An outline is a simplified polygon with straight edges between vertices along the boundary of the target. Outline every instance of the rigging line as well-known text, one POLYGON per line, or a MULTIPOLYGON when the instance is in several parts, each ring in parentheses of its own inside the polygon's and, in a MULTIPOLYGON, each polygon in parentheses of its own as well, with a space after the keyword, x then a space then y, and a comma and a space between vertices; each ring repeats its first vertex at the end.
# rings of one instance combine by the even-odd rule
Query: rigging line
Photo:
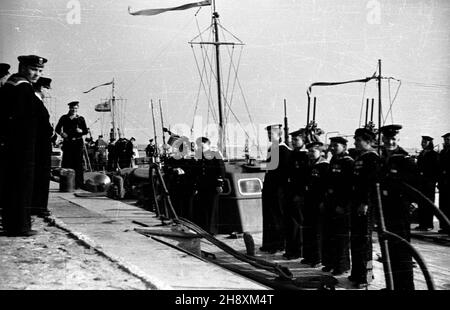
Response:
POLYGON ((402 79, 402 82, 409 84, 414 84, 426 86, 437 87, 450 87, 450 85, 446 84, 442 84, 430 83, 419 82, 408 80, 406 80, 402 79))
MULTIPOLYGON (((230 58, 229 76, 228 78, 232 77, 231 76, 231 70, 232 66, 234 70, 235 71, 233 85, 231 92, 230 106, 232 105, 234 97, 234 92, 236 84, 237 74, 237 70, 235 69, 234 62, 234 54, 235 48, 234 44, 231 48, 233 49, 233 53, 230 53, 230 46, 227 46, 227 51, 230 58)), ((238 60, 238 67, 237 67, 239 70, 240 61, 242 53, 242 48, 241 46, 240 54, 238 60)), ((229 114, 229 110, 226 115, 226 119, 228 122, 229 114)), ((222 31, 223 36, 226 37, 225 33, 222 31)), ((227 95, 228 93, 228 88, 227 90, 227 95)))
MULTIPOLYGON (((391 118, 391 122, 394 123, 394 119, 392 107, 393 107, 394 101, 392 98, 392 102, 390 98, 391 103, 388 111, 388 115, 390 112, 391 118)), ((389 89, 389 96, 391 99, 391 86, 390 81, 392 80, 388 80, 389 82, 388 81, 389 89)))
MULTIPOLYGON (((211 71, 210 70, 208 85, 208 90, 207 92, 205 88, 205 95, 207 96, 208 102, 208 113, 211 112, 214 121, 217 123, 217 118, 215 112, 215 110, 212 105, 214 101, 212 97, 213 92, 212 89, 212 83, 213 75, 211 71)), ((206 64, 208 57, 207 58, 208 52, 208 51, 205 47, 205 51, 204 51, 202 46, 202 53, 204 52, 203 60, 203 61, 205 65, 205 70, 207 73, 206 68, 206 64)), ((208 124, 209 122, 209 117, 207 123, 208 124)), ((211 65, 210 63, 210 67, 212 71, 211 65)), ((207 76, 208 78, 208 73, 207 76)))
POLYGON ((361 123, 363 111, 364 106, 364 102, 366 90, 367 83, 364 83, 364 86, 362 100, 360 113, 359 124, 358 128, 359 127, 361 127, 362 121, 361 123))
POLYGON ((378 61, 376 67, 376 68, 372 76, 373 77, 375 77, 377 75, 379 68, 380 63, 378 61))
MULTIPOLYGON (((216 75, 213 67, 210 58, 209 58, 207 53, 205 53, 206 57, 208 61, 208 63, 210 67, 210 71, 214 76, 217 81, 217 77, 216 75)), ((208 40, 211 40, 212 32, 210 32, 209 35, 208 40)), ((202 44, 199 45, 202 46, 202 44)), ((212 28, 211 26, 210 28, 212 28)))
MULTIPOLYGON (((209 96, 207 90, 206 92, 206 87, 203 81, 203 73, 207 74, 206 75, 206 80, 208 77, 208 73, 206 69, 206 65, 205 56, 203 49, 203 45, 200 45, 203 67, 200 75, 200 72, 197 58, 192 43, 191 46, 199 73, 201 80, 201 85, 202 85, 205 92, 206 99, 208 100, 208 106, 211 105, 212 98, 211 91, 211 84, 209 84, 209 96)), ((196 17, 196 22, 197 28, 200 33, 197 37, 200 37, 200 40, 203 41, 202 33, 200 31, 200 27, 198 21, 196 17)), ((198 93, 197 101, 199 101, 200 94, 198 93)), ((210 31, 209 34, 208 38, 209 40, 211 36, 211 32, 210 31)), ((211 27, 206 28, 210 30, 211 27)), ((194 117, 195 119, 195 115, 194 113, 194 117)))
POLYGON ((124 130, 126 127, 126 122, 125 118, 127 105, 127 101, 126 99, 122 99, 125 100, 121 103, 122 105, 122 114, 121 116, 122 126, 124 130))
MULTIPOLYGON (((412 85, 409 87, 416 87, 421 88, 425 90, 429 90, 444 91, 449 91, 444 89, 446 88, 450 88, 450 86, 448 87, 431 86, 423 85, 419 85, 415 84, 417 85, 412 85)), ((411 83, 407 83, 405 84, 409 84, 411 83)))
POLYGON ((202 36, 203 34, 212 28, 212 25, 207 26, 203 31, 201 31, 198 23, 198 19, 196 17, 197 26, 199 33, 199 34, 189 41, 192 42, 193 42, 199 38, 200 38, 200 41, 203 41, 202 36))
MULTIPOLYGON (((389 109, 388 114, 389 112, 393 113, 391 111, 393 104, 394 104, 397 97, 399 93, 400 88, 402 84, 402 81, 401 80, 397 80, 399 83, 395 94, 389 109)), ((386 118, 384 121, 385 123, 386 118)), ((387 119, 387 116, 386 117, 387 119)))
MULTIPOLYGON (((203 53, 203 47, 204 46, 200 45, 202 53, 203 58, 203 62, 204 64, 208 63, 208 66, 209 64, 211 74, 210 75, 210 81, 211 81, 213 74, 216 79, 217 79, 217 77, 214 73, 214 70, 212 66, 212 63, 209 57, 208 56, 208 52, 206 48, 205 47, 206 52, 203 53)), ((208 104, 209 105, 211 105, 212 99, 212 83, 210 83, 209 86, 209 98, 208 95, 208 94, 205 89, 205 94, 209 99, 208 104)), ((213 117, 217 123, 217 119, 215 116, 214 108, 212 111, 213 113, 213 117)), ((213 32, 209 32, 209 36, 208 39, 211 39, 212 33, 213 32)), ((201 40, 203 40, 203 39, 200 35, 201 40)), ((211 27, 207 28, 210 29, 211 27)))
POLYGON ((419 87, 427 89, 431 89, 440 90, 447 88, 447 89, 450 88, 450 84, 449 86, 441 85, 440 86, 436 85, 431 85, 416 83, 406 82, 404 83, 409 84, 413 86, 414 87, 419 87))
POLYGON ((199 103, 199 95, 201 91, 201 86, 202 88, 201 82, 198 87, 197 95, 196 96, 196 101, 193 115, 191 127, 190 131, 192 136, 194 124, 195 120, 195 118, 197 111, 199 103))
MULTIPOLYGON (((203 77, 203 75, 200 70, 197 57, 194 51, 193 51, 194 57, 196 63, 197 69, 201 78, 200 83, 201 81, 201 86, 203 86, 203 89, 205 93, 207 101, 208 101, 208 108, 211 104, 211 85, 209 88, 209 96, 203 77)), ((206 72, 206 78, 208 78, 208 75, 206 69, 206 64, 205 59, 203 55, 203 51, 202 49, 202 54, 204 66, 204 70, 203 68, 202 71, 206 72)), ((202 45, 200 48, 203 49, 202 45)), ((193 50, 193 46, 192 49, 193 50)))
POLYGON ((388 79, 388 93, 390 105, 389 106, 389 110, 387 112, 385 120, 382 122, 385 123, 386 119, 387 119, 389 114, 391 115, 391 121, 392 125, 394 123, 393 119, 392 106, 393 104, 391 96, 391 79, 388 79))
MULTIPOLYGON (((191 133, 192 135, 194 124, 195 118, 198 108, 200 96, 200 94, 202 87, 202 83, 199 83, 198 89, 196 97, 196 102, 193 117, 191 128, 191 133)), ((195 59, 198 71, 201 71, 199 69, 199 68, 195 53, 194 48, 193 50, 193 46, 191 43, 191 49, 194 55, 194 59, 195 59)), ((204 64, 201 74, 199 72, 201 81, 203 81, 203 77, 205 65, 204 64)))
MULTIPOLYGON (((234 97, 234 93, 237 81, 236 82, 237 76, 237 72, 238 71, 234 70, 234 65, 233 56, 232 56, 230 55, 229 48, 231 47, 227 47, 228 52, 230 56, 230 72, 232 67, 235 72, 234 73, 233 85, 231 90, 230 101, 230 106, 232 105, 234 97)), ((239 69, 240 60, 242 52, 242 48, 238 59, 238 67, 239 69)), ((226 117, 227 121, 229 117, 229 112, 228 110, 226 117)), ((234 55, 235 46, 232 46, 233 51, 233 55, 234 55)), ((229 74, 231 77, 231 72, 229 74)))
MULTIPOLYGON (((227 78, 227 80, 225 92, 225 96, 228 97, 229 95, 230 78, 231 76, 231 64, 228 69, 227 78)), ((231 56, 229 52, 230 62, 231 62, 233 58, 234 52, 234 46, 232 47, 233 51, 231 54, 231 56)), ((229 49, 228 47, 227 50, 229 49)))
MULTIPOLYGON (((206 61, 207 63, 207 60, 211 70, 210 70, 208 86, 208 92, 207 94, 205 90, 205 94, 208 98, 208 109, 210 109, 213 117, 213 119, 217 124, 217 116, 215 110, 213 106, 214 101, 212 97, 213 93, 212 84, 213 86, 212 80, 214 75, 213 74, 213 68, 208 56, 208 49, 204 47, 204 53, 203 62, 205 65, 205 70, 207 73, 206 68, 206 61)), ((213 53, 212 49, 211 48, 211 53, 213 53)), ((203 52, 203 46, 202 48, 202 54, 203 52)))
MULTIPOLYGON (((248 116, 256 137, 258 136, 254 121, 251 115, 243 89, 239 78, 237 74, 239 66, 236 70, 236 68, 234 68, 236 75, 236 80, 240 90, 242 98, 243 98, 244 105, 246 109, 248 116)), ((240 55, 239 60, 239 64, 240 66, 241 57, 240 55)), ((241 48, 241 55, 243 50, 241 48)), ((260 152, 262 156, 262 152, 260 150, 260 152)), ((233 65, 234 67, 234 64, 233 65)))
MULTIPOLYGON (((237 116, 234 112, 229 105, 227 101, 224 102, 229 106, 228 108, 229 110, 232 114, 243 131, 247 138, 251 140, 251 138, 249 134, 244 128, 242 125, 242 124, 237 116)), ((242 87, 241 90, 244 101, 249 117, 251 121, 252 126, 255 131, 256 136, 254 137, 257 137, 256 129, 255 129, 253 120, 252 120, 248 109, 248 105, 246 103, 245 98, 242 91, 242 87)), ((261 156, 263 155, 260 149, 258 148, 259 153, 261 156)), ((239 79, 237 77, 238 84, 240 85, 239 79)))
MULTIPOLYGON (((233 58, 234 60, 234 45, 232 46, 233 50, 233 53, 230 53, 230 48, 231 47, 227 46, 227 51, 230 58, 230 72, 232 67, 233 68, 234 74, 234 80, 232 89, 231 93, 230 106, 230 108, 233 101, 235 88, 238 78, 238 77, 237 73, 239 69, 242 53, 243 50, 241 46, 241 48, 238 60, 238 64, 236 69, 236 67, 233 58)), ((229 114, 230 112, 228 111, 226 117, 228 120, 229 114)), ((225 38, 225 34, 222 32, 224 36, 225 38)))
POLYGON ((212 79, 213 81, 213 76, 214 75, 210 74, 209 87, 209 96, 210 100, 208 102, 209 109, 211 109, 211 112, 214 122, 218 124, 218 118, 216 112, 216 110, 213 104, 214 102, 212 97, 213 95, 213 86, 212 79))
POLYGON ((249 140, 250 138, 250 137, 248 133, 243 126, 239 120, 234 112, 230 107, 229 109, 236 120, 238 124, 241 128, 244 133, 249 140))
POLYGON ((238 41, 240 42, 238 43, 244 44, 241 40, 232 33, 229 31, 219 23, 218 24, 219 26, 228 33, 235 39, 238 41))
MULTIPOLYGON (((238 64, 236 68, 233 59, 231 59, 230 66, 230 68, 233 67, 234 75, 234 79, 231 96, 230 105, 232 104, 234 97, 235 89, 237 82, 238 78, 238 74, 237 73, 239 69, 240 65, 241 58, 243 49, 241 48, 238 60, 238 64)), ((229 113, 228 112, 227 118, 229 117, 229 113)))

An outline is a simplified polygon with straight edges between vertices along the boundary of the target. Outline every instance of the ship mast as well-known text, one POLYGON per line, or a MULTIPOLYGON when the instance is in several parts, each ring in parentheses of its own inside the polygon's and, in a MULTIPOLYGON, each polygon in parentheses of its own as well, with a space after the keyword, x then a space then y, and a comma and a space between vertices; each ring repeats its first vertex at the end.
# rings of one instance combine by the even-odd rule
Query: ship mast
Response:
POLYGON ((379 69, 378 76, 378 106, 379 104, 378 109, 379 110, 378 117, 378 154, 381 155, 381 136, 380 129, 382 125, 381 123, 382 121, 382 107, 381 88, 381 82, 382 78, 381 71, 381 59, 379 59, 378 62, 378 71, 379 69))
POLYGON ((213 35, 211 41, 203 41, 201 37, 202 33, 190 41, 189 44, 197 44, 201 46, 206 45, 213 45, 214 49, 213 52, 215 56, 215 64, 211 64, 212 71, 214 71, 216 80, 217 94, 218 124, 218 148, 225 158, 227 157, 226 142, 226 121, 224 117, 225 113, 225 106, 228 105, 226 96, 223 92, 220 52, 220 46, 225 45, 230 46, 245 45, 233 35, 232 36, 240 42, 228 42, 224 35, 221 39, 219 36, 219 31, 222 27, 219 21, 219 15, 216 9, 216 5, 215 0, 212 0, 212 22, 209 28, 213 35), (201 41, 196 41, 198 37, 201 41), (212 67, 215 65, 215 68, 212 67))
POLYGON ((212 17, 213 23, 214 39, 216 59, 216 65, 217 87, 218 104, 219 120, 219 144, 218 146, 224 157, 226 157, 226 148, 225 141, 226 143, 225 134, 225 130, 223 120, 222 94, 221 87, 221 82, 220 59, 220 45, 219 40, 218 25, 217 20, 219 16, 215 9, 215 1, 213 0, 213 12, 212 17))
POLYGON ((116 132, 115 111, 115 82, 113 77, 112 84, 112 91, 111 104, 112 122, 112 137, 115 141, 116 137, 116 132))

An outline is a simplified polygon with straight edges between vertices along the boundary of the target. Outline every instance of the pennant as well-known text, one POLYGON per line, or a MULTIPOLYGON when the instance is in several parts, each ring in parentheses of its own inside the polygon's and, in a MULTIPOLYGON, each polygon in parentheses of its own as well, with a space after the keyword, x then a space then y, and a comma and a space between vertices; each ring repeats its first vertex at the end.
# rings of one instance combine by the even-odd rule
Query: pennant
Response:
POLYGON ((95 89, 102 86, 105 86, 113 84, 113 81, 106 83, 96 86, 92 88, 87 91, 86 91, 82 93, 86 94, 95 89))
POLYGON ((168 11, 183 10, 184 10, 196 7, 206 6, 211 5, 211 1, 209 0, 205 0, 205 1, 190 3, 175 7, 167 8, 153 9, 139 10, 141 11, 131 12, 131 7, 128 7, 128 11, 130 15, 131 15, 138 16, 136 15, 145 16, 151 16, 160 14, 168 11))
POLYGON ((111 106, 109 101, 105 101, 105 102, 98 104, 95 107, 95 111, 100 112, 111 112, 111 106))
POLYGON ((375 74, 374 76, 365 78, 365 79, 354 80, 338 82, 317 82, 310 85, 307 90, 307 95, 309 98, 312 90, 313 85, 314 86, 332 86, 345 84, 352 83, 366 83, 371 80, 376 78, 375 74))

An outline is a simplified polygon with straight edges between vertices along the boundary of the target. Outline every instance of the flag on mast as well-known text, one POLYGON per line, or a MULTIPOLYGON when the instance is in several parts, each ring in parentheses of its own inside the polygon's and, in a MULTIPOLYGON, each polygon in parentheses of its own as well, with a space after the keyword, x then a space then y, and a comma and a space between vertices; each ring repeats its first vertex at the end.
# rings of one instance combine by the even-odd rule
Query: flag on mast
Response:
POLYGON ((184 10, 196 7, 206 6, 211 5, 211 0, 206 0, 204 1, 190 3, 175 7, 168 8, 152 9, 147 9, 134 12, 131 12, 131 7, 128 7, 128 11, 130 15, 139 16, 137 15, 144 16, 151 16, 160 14, 169 11, 184 10))
POLYGON ((92 88, 87 91, 82 92, 85 94, 86 94, 95 89, 102 86, 112 85, 113 83, 113 81, 106 83, 96 86, 92 88))
POLYGON ((95 111, 98 112, 111 112, 111 107, 110 100, 108 100, 96 105, 95 107, 95 111))

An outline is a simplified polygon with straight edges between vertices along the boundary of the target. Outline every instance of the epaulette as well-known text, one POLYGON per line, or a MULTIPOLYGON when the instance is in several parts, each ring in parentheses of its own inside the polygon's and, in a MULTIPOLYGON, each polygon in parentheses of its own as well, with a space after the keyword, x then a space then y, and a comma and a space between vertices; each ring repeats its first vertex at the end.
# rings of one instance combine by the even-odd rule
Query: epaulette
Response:
POLYGON ((17 86, 24 83, 27 83, 31 85, 31 83, 25 78, 21 76, 17 75, 12 75, 7 81, 5 84, 9 84, 13 86, 17 86))

